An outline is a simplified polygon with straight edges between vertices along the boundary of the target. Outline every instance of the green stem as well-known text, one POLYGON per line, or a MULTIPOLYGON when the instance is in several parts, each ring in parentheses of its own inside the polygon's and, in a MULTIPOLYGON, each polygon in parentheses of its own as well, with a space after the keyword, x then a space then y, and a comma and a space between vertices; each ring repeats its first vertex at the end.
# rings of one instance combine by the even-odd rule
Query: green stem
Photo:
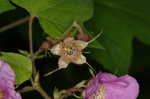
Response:
POLYGON ((84 32, 80 25, 78 24, 76 23, 78 22, 74 22, 73 24, 73 28, 74 27, 78 30, 80 34, 84 34, 84 32))
POLYGON ((44 75, 44 77, 48 76, 58 71, 59 70, 61 69, 55 69, 53 70, 48 73, 44 75))
POLYGON ((95 78, 96 73, 95 69, 88 63, 85 63, 89 66, 89 70, 93 78, 94 76, 95 78))
POLYGON ((82 99, 82 97, 78 96, 75 94, 72 95, 78 99, 82 99))
POLYGON ((69 37, 74 26, 74 23, 68 28, 67 29, 63 34, 61 38, 57 40, 53 43, 54 45, 63 40, 67 37, 69 37))
POLYGON ((43 89, 39 84, 38 88, 35 89, 46 99, 51 99, 51 98, 43 89))
POLYGON ((88 42, 89 43, 91 43, 99 38, 103 32, 103 29, 101 29, 101 32, 96 35, 93 39, 88 42))

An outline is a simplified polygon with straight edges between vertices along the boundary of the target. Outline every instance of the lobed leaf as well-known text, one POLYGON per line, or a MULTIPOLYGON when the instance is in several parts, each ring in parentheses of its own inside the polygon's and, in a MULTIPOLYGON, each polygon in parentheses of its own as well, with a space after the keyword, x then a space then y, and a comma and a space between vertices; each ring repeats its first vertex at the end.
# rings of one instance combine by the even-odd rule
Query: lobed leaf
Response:
POLYGON ((12 7, 14 6, 10 4, 9 1, 10 0, 0 0, 0 14, 6 11, 8 11, 14 9, 16 7, 12 7))
POLYGON ((98 5, 97 7, 96 5, 95 13, 94 17, 86 24, 87 28, 95 32, 91 35, 96 35, 97 32, 98 34, 102 27, 103 28, 103 32, 101 36, 97 41, 103 46, 104 46, 105 50, 94 49, 90 52, 92 53, 91 56, 100 63, 104 65, 104 67, 114 73, 121 74, 119 75, 125 74, 127 73, 130 65, 132 50, 132 35, 131 31, 128 30, 128 25, 126 24, 122 24, 122 22, 119 18, 123 15, 121 14, 117 14, 120 12, 111 10, 108 8, 107 7, 98 5), (111 19, 113 16, 113 20, 111 19))
POLYGON ((46 33, 50 36, 55 38, 59 38, 67 28, 68 27, 74 22, 72 21, 78 21, 76 22, 82 23, 87 20, 92 16, 93 9, 93 5, 92 0, 42 0, 44 1, 38 0, 29 0, 31 1, 25 0, 12 0, 13 2, 22 7, 26 9, 32 16, 36 16, 38 18, 41 25, 46 33))

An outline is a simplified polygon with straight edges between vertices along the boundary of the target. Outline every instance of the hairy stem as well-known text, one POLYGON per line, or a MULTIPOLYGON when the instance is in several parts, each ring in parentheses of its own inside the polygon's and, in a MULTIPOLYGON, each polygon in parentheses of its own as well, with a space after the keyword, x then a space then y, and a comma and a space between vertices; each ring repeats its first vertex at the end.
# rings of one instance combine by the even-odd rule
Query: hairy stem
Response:
POLYGON ((30 17, 28 16, 22 19, 18 20, 17 21, 7 25, 1 28, 0 27, 0 32, 3 32, 7 30, 15 27, 23 23, 24 23, 29 20, 30 17))
MULTIPOLYGON (((32 81, 33 88, 39 92, 45 99, 51 99, 50 95, 49 97, 48 95, 43 89, 40 84, 39 79, 39 73, 36 71, 35 60, 36 59, 32 58, 32 68, 33 72, 32 70, 33 74, 31 82, 32 81)), ((29 33, 28 31, 29 35, 28 33, 29 37, 29 50, 32 57, 34 56, 33 45, 33 41, 32 36, 33 32, 32 34, 33 24, 34 16, 30 16, 29 21, 29 33)), ((40 53, 42 51, 39 50, 36 54, 40 53)))
POLYGON ((62 37, 59 38, 59 40, 57 40, 54 42, 53 43, 54 45, 63 40, 67 37, 70 36, 71 32, 73 29, 73 24, 68 28, 67 29, 63 34, 62 37))
POLYGON ((17 92, 22 93, 30 91, 33 91, 35 89, 31 87, 25 87, 25 88, 18 90, 17 91, 17 92))
POLYGON ((34 54, 35 58, 37 56, 44 51, 44 49, 40 47, 34 54))
POLYGON ((63 34, 61 38, 58 40, 57 39, 55 43, 54 41, 54 45, 62 40, 66 39, 65 38, 70 36, 71 32, 76 32, 78 30, 81 34, 85 34, 84 33, 82 29, 79 24, 78 24, 75 22, 77 21, 73 22, 73 24, 68 28, 67 29, 63 34))
POLYGON ((38 88, 35 89, 46 99, 52 99, 43 89, 39 84, 38 88))
POLYGON ((34 17, 32 15, 29 19, 29 29, 28 34, 29 32, 28 36, 29 34, 29 50, 31 55, 33 55, 33 45, 32 34, 32 30, 34 17))
POLYGON ((95 77, 96 73, 95 69, 87 62, 86 64, 89 66, 89 70, 92 76, 95 77))
MULTIPOLYGON (((31 56, 33 56, 33 44, 32 33, 33 23, 34 17, 32 16, 30 16, 29 21, 29 25, 28 29, 29 29, 28 33, 29 41, 29 51, 31 56)), ((32 64, 33 62, 32 67, 33 77, 35 77, 36 73, 36 69, 34 59, 32 59, 32 64)))
POLYGON ((78 22, 74 22, 73 27, 74 27, 78 30, 80 34, 84 34, 84 32, 80 25, 78 24, 76 23, 78 22))

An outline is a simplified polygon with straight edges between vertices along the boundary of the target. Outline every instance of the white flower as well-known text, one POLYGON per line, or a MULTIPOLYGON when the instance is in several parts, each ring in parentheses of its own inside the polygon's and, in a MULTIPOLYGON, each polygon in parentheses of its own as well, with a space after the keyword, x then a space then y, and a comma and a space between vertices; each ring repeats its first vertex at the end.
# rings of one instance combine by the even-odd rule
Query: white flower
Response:
POLYGON ((57 44, 51 48, 51 53, 55 55, 59 55, 60 56, 59 63, 58 61, 59 68, 65 68, 67 67, 69 63, 82 64, 86 63, 86 57, 82 55, 82 50, 87 47, 88 43, 89 42, 85 42, 80 40, 74 40, 74 38, 70 37, 67 38, 63 41, 57 44))

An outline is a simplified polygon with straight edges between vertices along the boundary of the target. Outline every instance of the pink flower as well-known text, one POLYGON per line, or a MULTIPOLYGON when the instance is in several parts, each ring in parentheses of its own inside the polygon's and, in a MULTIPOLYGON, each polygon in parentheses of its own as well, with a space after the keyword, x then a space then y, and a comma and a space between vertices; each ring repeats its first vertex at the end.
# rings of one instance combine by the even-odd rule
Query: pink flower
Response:
POLYGON ((0 99, 21 99, 21 98, 20 94, 15 91, 15 86, 16 78, 15 74, 8 64, 7 64, 4 62, 0 60, 0 99))
POLYGON ((83 93, 83 95, 84 99, 136 99, 138 95, 139 91, 139 86, 136 80, 132 77, 128 75, 122 76, 123 77, 118 77, 109 73, 98 73, 96 77, 90 80, 90 82, 89 82, 87 87, 83 93))

